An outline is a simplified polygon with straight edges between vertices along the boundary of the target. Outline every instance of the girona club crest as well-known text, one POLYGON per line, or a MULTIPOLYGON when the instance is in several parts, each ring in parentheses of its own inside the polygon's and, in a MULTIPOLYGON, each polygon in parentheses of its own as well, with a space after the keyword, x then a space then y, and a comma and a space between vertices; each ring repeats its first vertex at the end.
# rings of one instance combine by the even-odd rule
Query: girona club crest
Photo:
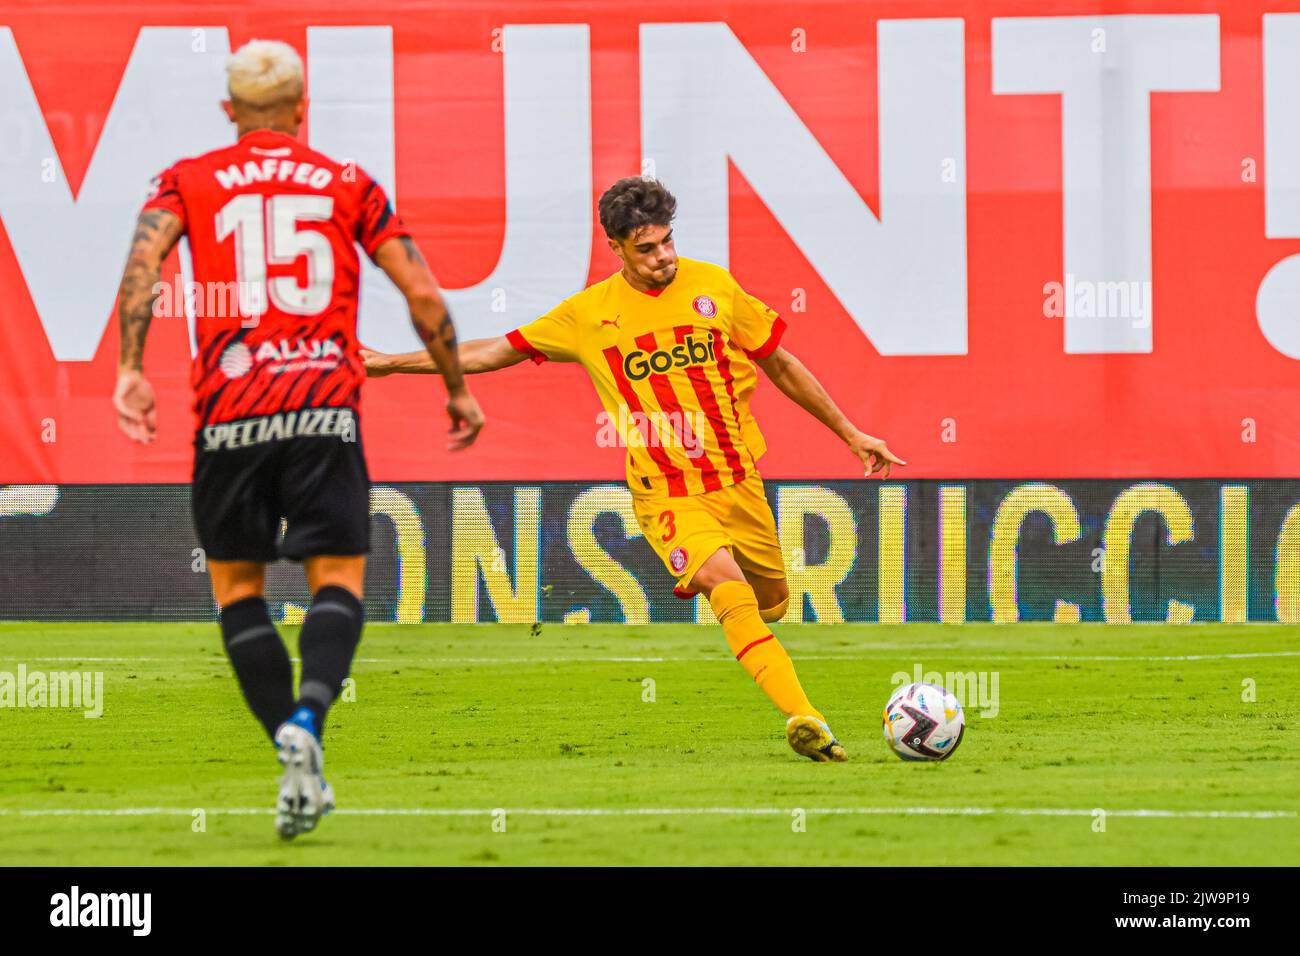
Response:
POLYGON ((670 552, 669 559, 672 570, 679 574, 686 568, 689 559, 687 550, 681 547, 677 547, 670 552))
POLYGON ((696 296, 692 303, 694 310, 703 317, 707 319, 712 318, 716 315, 717 311, 716 305, 712 298, 706 295, 696 296))

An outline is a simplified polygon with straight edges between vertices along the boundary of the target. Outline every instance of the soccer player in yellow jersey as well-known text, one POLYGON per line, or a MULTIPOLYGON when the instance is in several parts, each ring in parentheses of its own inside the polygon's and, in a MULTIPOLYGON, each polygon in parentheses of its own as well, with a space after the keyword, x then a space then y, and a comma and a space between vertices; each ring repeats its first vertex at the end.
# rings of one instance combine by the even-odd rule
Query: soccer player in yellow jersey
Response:
MULTIPOLYGON (((489 372, 531 359, 582 363, 627 448, 627 479, 642 532, 677 580, 678 596, 706 594, 736 658, 787 719, 787 738, 794 751, 817 761, 845 761, 845 752, 803 690, 790 659, 768 625, 784 616, 789 602, 782 552, 757 465, 766 445, 749 408, 758 366, 781 391, 839 436, 871 473, 888 476, 891 464, 903 464, 881 440, 861 432, 840 411, 811 372, 780 344, 785 324, 777 314, 741 288, 725 268, 676 256, 671 227, 677 200, 657 181, 635 177, 617 181, 599 200, 599 215, 611 249, 622 261, 622 270, 563 301, 547 314, 502 337, 463 342, 459 347, 460 364, 466 374, 489 372)), ((369 375, 438 371, 426 351, 389 355, 362 350, 369 375)))

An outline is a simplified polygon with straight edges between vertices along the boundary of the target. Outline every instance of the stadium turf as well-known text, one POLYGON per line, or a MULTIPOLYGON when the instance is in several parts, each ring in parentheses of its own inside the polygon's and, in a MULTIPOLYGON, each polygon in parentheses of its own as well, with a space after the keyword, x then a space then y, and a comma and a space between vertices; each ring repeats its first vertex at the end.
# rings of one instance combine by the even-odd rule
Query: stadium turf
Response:
POLYGON ((781 718, 728 654, 716 627, 370 625, 355 670, 355 700, 336 704, 326 739, 326 769, 341 808, 315 832, 283 845, 271 828, 279 766, 239 695, 212 624, 0 624, 0 672, 99 671, 104 675, 103 716, 88 720, 79 709, 0 708, 0 864, 249 865, 695 865, 800 864, 927 865, 1300 865, 1300 722, 1297 711, 1300 659, 1293 632, 1279 627, 1044 625, 781 626, 805 686, 850 752, 848 764, 812 764, 787 750, 781 718), (984 673, 987 703, 997 674, 996 716, 968 694, 966 738, 953 758, 942 764, 904 764, 887 751, 879 718, 895 672, 913 673, 918 662, 924 671, 984 673))

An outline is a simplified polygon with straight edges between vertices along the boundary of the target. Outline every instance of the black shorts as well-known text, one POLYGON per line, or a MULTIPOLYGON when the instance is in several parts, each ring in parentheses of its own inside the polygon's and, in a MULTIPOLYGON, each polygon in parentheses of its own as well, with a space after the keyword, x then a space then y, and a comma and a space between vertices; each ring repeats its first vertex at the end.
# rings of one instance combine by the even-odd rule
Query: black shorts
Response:
POLYGON ((360 555, 369 552, 370 512, 370 483, 355 413, 352 409, 305 409, 203 427, 196 437, 191 507, 199 541, 208 559, 271 562, 281 557, 297 560, 316 555, 360 555), (282 519, 288 524, 280 541, 282 519))

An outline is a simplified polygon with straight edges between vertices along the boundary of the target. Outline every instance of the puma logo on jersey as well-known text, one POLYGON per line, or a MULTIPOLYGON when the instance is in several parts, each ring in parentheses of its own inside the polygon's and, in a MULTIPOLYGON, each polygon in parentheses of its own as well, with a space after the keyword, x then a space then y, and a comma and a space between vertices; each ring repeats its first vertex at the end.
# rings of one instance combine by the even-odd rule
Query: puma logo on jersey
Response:
POLYGON ((630 352, 624 357, 623 372, 631 382, 642 380, 652 373, 663 373, 671 369, 716 362, 713 340, 700 341, 692 334, 687 334, 682 342, 669 349, 659 349, 649 352, 638 350, 630 352))
POLYGON ((600 323, 601 327, 610 326, 622 330, 619 325, 619 321, 621 318, 621 314, 613 320, 608 320, 602 319, 600 323))

